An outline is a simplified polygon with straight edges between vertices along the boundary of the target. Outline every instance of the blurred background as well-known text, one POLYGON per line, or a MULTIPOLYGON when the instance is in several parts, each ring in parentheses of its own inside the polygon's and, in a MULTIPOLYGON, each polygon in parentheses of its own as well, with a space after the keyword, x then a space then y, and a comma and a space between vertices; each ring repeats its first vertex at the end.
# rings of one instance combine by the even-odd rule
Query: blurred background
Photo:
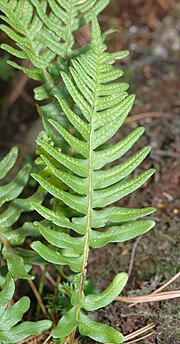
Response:
MULTIPOLYGON (((121 131, 117 133, 116 140, 120 139, 139 126, 144 126, 146 130, 145 134, 133 150, 136 151, 142 147, 149 144, 153 147, 149 156, 135 174, 150 167, 156 168, 157 172, 150 182, 134 194, 120 202, 119 205, 130 207, 155 206, 158 211, 151 217, 157 221, 156 228, 140 239, 124 244, 114 245, 92 252, 89 265, 89 275, 99 288, 106 287, 116 273, 120 271, 129 271, 130 278, 124 295, 133 296, 148 294, 178 272, 179 248, 180 188, 180 99, 178 95, 179 85, 178 72, 180 52, 180 2, 173 0, 112 0, 107 8, 99 17, 102 29, 117 28, 118 32, 107 37, 108 51, 129 50, 130 54, 122 63, 117 62, 117 67, 126 71, 123 80, 130 84, 130 93, 136 93, 136 101, 131 113, 121 131), (134 255, 132 263, 132 250, 134 250, 134 255)), ((35 146, 34 141, 41 127, 33 97, 33 89, 36 84, 22 73, 16 71, 6 64, 10 56, 0 50, 0 158, 16 143, 20 149, 19 168, 23 160, 33 160, 35 146)), ((179 316, 180 308, 175 300, 146 304, 141 304, 133 308, 128 308, 126 304, 115 303, 98 312, 95 316, 100 321, 104 321, 116 327, 120 327, 125 335, 151 322, 156 323, 157 327, 154 335, 146 339, 144 343, 176 344, 180 342, 179 316)), ((90 29, 87 25, 76 34, 77 43, 82 46, 89 41, 90 29)), ((10 41, 1 31, 0 36, 0 43, 10 41)), ((178 288, 177 280, 170 288, 174 290, 178 288)))

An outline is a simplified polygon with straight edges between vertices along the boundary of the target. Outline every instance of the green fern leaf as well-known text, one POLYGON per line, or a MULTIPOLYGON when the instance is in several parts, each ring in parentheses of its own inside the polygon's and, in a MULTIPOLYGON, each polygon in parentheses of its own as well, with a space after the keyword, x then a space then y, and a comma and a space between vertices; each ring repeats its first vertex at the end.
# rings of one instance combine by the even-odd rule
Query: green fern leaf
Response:
POLYGON ((109 227, 106 231, 102 232, 94 231, 91 232, 90 235, 89 245, 94 248, 99 248, 104 246, 111 242, 123 242, 134 238, 145 233, 155 226, 155 222, 151 220, 141 220, 143 221, 138 221, 131 223, 132 222, 119 226, 113 226, 109 227))
POLYGON ((72 271, 76 272, 80 272, 81 270, 82 261, 82 257, 75 253, 72 249, 65 251, 62 250, 62 253, 58 252, 58 250, 54 250, 54 248, 47 247, 47 246, 38 241, 34 241, 31 245, 32 248, 44 259, 56 265, 69 265, 72 271))
MULTIPOLYGON (((3 244, 1 251, 2 257, 6 262, 8 270, 14 278, 31 279, 35 278, 28 273, 32 266, 31 264, 25 264, 24 258, 19 254, 15 252, 15 246, 20 245, 24 242, 27 236, 32 235, 32 237, 38 237, 40 232, 35 231, 34 228, 26 223, 20 228, 15 229, 11 227, 16 224, 22 212, 26 212, 33 211, 34 208, 31 206, 30 202, 35 201, 41 203, 44 199, 46 192, 38 190, 37 192, 28 198, 24 199, 18 198, 28 181, 31 168, 31 165, 25 165, 17 174, 15 178, 10 182, 0 187, 0 205, 9 204, 4 211, 2 210, 0 216, 0 240, 3 244)), ((3 179, 15 164, 18 156, 18 151, 17 147, 13 147, 0 163, 0 179, 3 179)))
POLYGON ((39 227, 40 232, 45 239, 51 244, 56 246, 60 248, 67 248, 67 250, 70 246, 74 251, 76 253, 82 255, 83 251, 83 239, 82 237, 78 238, 76 237, 72 237, 68 234, 66 233, 60 232, 53 230, 48 230, 50 229, 46 227, 48 226, 43 226, 42 224, 38 223, 37 224, 39 227))
POLYGON ((39 321, 35 323, 31 322, 25 322, 19 325, 15 325, 20 321, 21 321, 24 314, 29 308, 30 304, 29 298, 25 296, 21 298, 21 299, 11 306, 7 308, 8 304, 11 302, 15 289, 15 285, 11 276, 7 273, 6 279, 3 290, 0 293, 0 312, 1 316, 0 325, 0 342, 3 344, 16 343, 26 338, 31 335, 37 335, 50 328, 52 324, 52 322, 48 320, 39 321))
POLYGON ((105 325, 96 323, 81 312, 81 308, 92 310, 105 306, 115 298, 123 287, 127 279, 127 274, 117 275, 110 286, 101 294, 84 296, 83 287, 86 270, 86 264, 90 247, 99 248, 104 246, 111 242, 121 242, 131 239, 148 231, 155 225, 153 220, 137 220, 154 212, 154 208, 138 209, 125 209, 114 206, 106 207, 131 193, 143 185, 154 172, 153 168, 144 172, 133 178, 128 177, 145 158, 151 149, 146 147, 116 167, 108 167, 109 163, 114 162, 125 154, 134 144, 144 132, 144 128, 138 128, 120 142, 115 144, 107 143, 121 127, 131 108, 134 100, 134 95, 127 95, 127 84, 115 82, 123 73, 119 70, 115 70, 112 65, 121 54, 110 54, 106 52, 106 46, 102 37, 97 19, 93 16, 92 25, 92 35, 91 48, 84 54, 73 61, 68 73, 62 72, 61 76, 69 94, 67 98, 57 91, 56 97, 69 121, 73 124, 79 134, 74 135, 65 127, 54 120, 48 121, 66 141, 69 148, 74 154, 73 158, 65 152, 62 145, 60 150, 57 144, 45 135, 37 139, 41 161, 44 171, 41 175, 33 174, 43 189, 68 206, 69 212, 67 216, 62 216, 61 210, 49 209, 35 202, 31 205, 48 221, 48 227, 37 224, 42 235, 50 245, 35 241, 32 246, 37 253, 44 259, 54 264, 61 265, 67 264, 75 272, 79 273, 71 301, 73 306, 72 310, 65 314, 53 332, 55 338, 68 336, 77 326, 81 334, 103 343, 123 343, 123 337, 121 333, 105 325), (69 229, 73 230, 78 236, 73 236, 69 229), (63 327, 67 320, 67 329, 63 327), (107 169, 101 170, 105 165, 107 169), (73 109, 69 104, 74 104, 73 109))
MULTIPOLYGON (((29 60, 33 65, 33 67, 26 68, 13 62, 9 62, 12 66, 25 72, 31 78, 35 80, 42 81, 46 85, 36 88, 35 94, 37 101, 51 97, 51 90, 54 86, 56 81, 59 77, 59 66, 67 64, 63 61, 70 58, 72 54, 72 49, 74 45, 74 32, 91 20, 91 13, 98 14, 107 6, 110 0, 90 0, 80 1, 62 0, 57 2, 54 0, 46 0, 42 1, 38 0, 20 0, 16 1, 6 0, 0 0, 0 7, 4 15, 0 16, 4 23, 0 25, 1 30, 5 32, 15 43, 17 47, 12 47, 7 44, 2 44, 1 48, 7 51, 11 54, 21 59, 29 60), (58 68, 58 75, 56 71, 58 68)), ((75 54, 79 54, 80 51, 76 50, 75 54)))
MULTIPOLYGON (((33 210, 34 209, 31 205, 31 202, 36 202, 34 201, 41 203, 44 199, 45 193, 41 191, 42 192, 38 191, 36 192, 31 196, 25 199, 18 198, 13 200, 8 207, 0 216, 0 230, 5 234, 5 238, 8 231, 4 232, 4 230, 11 227, 19 218, 22 212, 28 212, 33 210)), ((11 242, 11 240, 8 236, 7 240, 11 242)), ((16 231, 17 230, 12 231, 15 233, 16 231)))
POLYGON ((7 184, 0 187, 0 206, 2 206, 5 202, 10 201, 18 197, 24 188, 28 180, 31 167, 30 165, 25 165, 27 166, 24 166, 14 179, 14 180, 7 184))
POLYGON ((96 295, 94 294, 90 294, 86 297, 85 298, 84 302, 82 305, 83 308, 88 311, 93 311, 106 306, 112 302, 120 293, 124 287, 127 282, 128 277, 126 273, 118 273, 114 279, 108 287, 108 288, 101 293, 96 295))
POLYGON ((62 317, 57 326, 52 332, 53 337, 56 338, 61 338, 62 340, 66 338, 77 326, 76 315, 76 307, 73 307, 70 311, 66 312, 66 314, 62 317))
POLYGON ((9 250, 5 247, 3 247, 2 254, 7 263, 8 270, 11 274, 14 279, 19 279, 17 278, 24 279, 34 279, 34 276, 32 276, 27 272, 31 266, 32 265, 28 265, 26 266, 23 259, 20 255, 14 254, 16 253, 12 250, 13 251, 7 251, 9 250))
POLYGON ((11 300, 13 296, 15 288, 15 286, 11 277, 9 274, 7 274, 6 279, 3 290, 0 293, 0 315, 2 316, 3 313, 7 305, 11 300))
POLYGON ((7 331, 2 331, 0 334, 0 339, 2 343, 3 344, 7 344, 11 343, 12 344, 16 344, 21 341, 26 339, 27 337, 32 336, 37 336, 48 330, 51 326, 52 325, 51 321, 47 320, 42 320, 35 322, 27 321, 20 324, 7 331))
POLYGON ((4 158, 4 159, 1 160, 0 165, 0 179, 3 179, 9 171, 12 168, 16 161, 18 156, 18 151, 17 147, 13 147, 10 151, 4 158))
POLYGON ((81 312, 80 314, 79 321, 79 326, 78 324, 80 334, 84 336, 87 336, 101 343, 110 343, 119 344, 124 342, 124 338, 122 334, 120 332, 109 326, 101 323, 96 322, 86 315, 81 312))
POLYGON ((53 222, 56 225, 60 227, 71 229, 75 231, 76 233, 81 234, 85 234, 84 227, 83 225, 72 223, 67 217, 60 215, 54 211, 50 210, 43 206, 38 204, 38 203, 33 202, 32 205, 35 210, 42 216, 46 219, 53 222))

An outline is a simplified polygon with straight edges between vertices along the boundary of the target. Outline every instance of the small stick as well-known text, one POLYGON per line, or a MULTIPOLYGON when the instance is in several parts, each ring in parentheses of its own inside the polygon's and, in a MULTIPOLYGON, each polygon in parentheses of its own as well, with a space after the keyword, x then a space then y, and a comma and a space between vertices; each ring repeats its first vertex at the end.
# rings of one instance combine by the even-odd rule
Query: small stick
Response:
POLYGON ((8 251, 12 254, 14 254, 13 250, 12 249, 8 242, 1 233, 0 235, 0 239, 6 247, 8 251))
POLYGON ((34 283, 30 280, 28 280, 28 282, 30 286, 33 291, 36 298, 41 308, 43 314, 46 319, 47 316, 47 311, 45 307, 41 297, 34 283))
POLYGON ((131 306, 138 303, 151 302, 155 302, 160 301, 167 300, 180 297, 180 290, 178 291, 174 291, 159 293, 155 294, 151 294, 137 297, 118 297, 114 300, 119 301, 121 301, 125 302, 130 303, 134 302, 128 307, 133 307, 131 306))
POLYGON ((52 334, 50 334, 42 344, 47 344, 49 340, 52 336, 52 334))
POLYGON ((76 332, 76 328, 75 328, 70 336, 70 342, 68 343, 73 344, 74 344, 74 340, 76 332))
POLYGON ((71 336, 68 336, 63 344, 68 344, 70 337, 71 336))
POLYGON ((179 272, 168 281, 163 285, 154 291, 152 294, 154 294, 158 293, 158 292, 163 290, 164 289, 178 278, 180 277, 180 272, 179 272))
POLYGON ((56 287, 57 284, 56 283, 54 279, 53 279, 49 273, 50 272, 46 272, 46 277, 52 285, 56 287))
MULTIPOLYGON (((44 270, 42 270, 41 278, 40 279, 38 292, 42 300, 42 297, 44 286, 46 275, 47 265, 44 270)), ((40 304, 38 301, 36 309, 36 317, 37 321, 39 319, 40 311, 40 304)))
POLYGON ((140 329, 135 331, 132 333, 126 336, 125 337, 125 341, 131 339, 132 339, 138 336, 139 335, 140 335, 149 330, 155 327, 155 325, 156 324, 152 323, 148 325, 147 325, 140 329))
MULTIPOLYGON (((180 272, 179 272, 174 276, 162 286, 154 291, 154 293, 153 291, 150 295, 158 294, 159 292, 160 291, 167 287, 169 285, 173 282, 180 276, 180 272)), ((129 308, 135 305, 137 303, 133 303, 127 307, 129 307, 129 308)), ((179 297, 178 295, 177 297, 179 297)), ((157 299, 156 301, 158 301, 157 299)), ((148 302, 147 300, 146 302, 148 302)))
POLYGON ((136 249, 138 244, 142 237, 138 237, 135 242, 132 249, 130 261, 128 272, 128 277, 130 277, 132 271, 134 259, 136 249))
MULTIPOLYGON (((56 282, 49 273, 50 272, 46 271, 46 277, 48 281, 49 279, 49 281, 52 285, 56 287, 57 283, 56 282)), ((41 271, 44 271, 45 269, 45 267, 44 266, 40 266, 41 271)))
POLYGON ((155 331, 152 331, 152 332, 144 336, 134 340, 127 342, 126 343, 126 344, 130 344, 135 343, 141 341, 141 340, 149 337, 153 335, 154 333, 155 335, 155 331))

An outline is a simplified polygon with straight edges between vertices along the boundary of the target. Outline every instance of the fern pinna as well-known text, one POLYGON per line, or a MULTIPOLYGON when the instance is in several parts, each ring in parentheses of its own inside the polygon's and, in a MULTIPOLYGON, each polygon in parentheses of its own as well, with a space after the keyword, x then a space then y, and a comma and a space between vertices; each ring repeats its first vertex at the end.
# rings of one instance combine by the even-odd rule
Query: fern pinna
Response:
POLYGON ((33 175, 40 185, 63 205, 55 211, 33 202, 33 206, 49 223, 49 227, 36 222, 40 232, 49 244, 36 241, 32 244, 33 249, 44 259, 56 265, 69 265, 74 274, 74 288, 71 292, 71 299, 72 307, 60 320, 57 326, 52 332, 53 338, 59 338, 63 343, 69 335, 72 343, 77 328, 82 336, 88 336, 98 342, 105 343, 122 343, 124 339, 122 334, 118 330, 103 324, 96 322, 85 313, 96 310, 109 304, 120 293, 127 281, 127 273, 119 273, 106 290, 98 294, 84 295, 83 289, 87 268, 88 257, 90 248, 100 248, 111 242, 121 242, 131 239, 148 231, 154 226, 154 221, 150 220, 138 219, 153 212, 155 208, 137 209, 127 209, 110 205, 134 191, 144 184, 154 172, 153 168, 134 178, 126 179, 144 159, 150 151, 149 147, 144 148, 124 162, 114 168, 108 165, 123 156, 133 145, 144 132, 144 128, 138 128, 121 141, 113 145, 103 146, 120 128, 131 109, 134 99, 134 95, 127 95, 127 83, 113 82, 123 75, 121 70, 114 69, 112 65, 116 59, 121 57, 121 53, 107 53, 104 41, 105 35, 101 35, 100 28, 97 19, 93 16, 92 25, 92 38, 90 50, 76 59, 72 60, 68 75, 62 71, 61 76, 75 106, 70 108, 67 100, 57 94, 56 96, 65 115, 80 135, 74 136, 57 122, 50 120, 51 124, 66 141, 77 155, 73 156, 65 154, 62 150, 47 139, 47 135, 40 135, 37 141, 41 158, 41 163, 45 165, 46 178, 36 174, 33 175), (105 165, 107 169, 102 169, 105 165))

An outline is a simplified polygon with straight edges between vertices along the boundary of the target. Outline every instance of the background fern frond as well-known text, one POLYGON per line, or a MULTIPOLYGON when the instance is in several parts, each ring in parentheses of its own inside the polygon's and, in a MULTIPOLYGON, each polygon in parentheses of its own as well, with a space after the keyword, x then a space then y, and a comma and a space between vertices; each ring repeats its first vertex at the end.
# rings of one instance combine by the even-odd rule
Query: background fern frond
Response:
MULTIPOLYGON (((78 55, 83 51, 89 49, 88 45, 82 48, 74 50, 74 33, 83 25, 87 23, 91 20, 91 13, 98 14, 108 5, 109 0, 87 0, 81 1, 63 0, 59 1, 55 0, 0 0, 0 6, 3 13, 0 17, 4 22, 0 27, 10 38, 16 44, 12 46, 8 44, 2 44, 1 47, 14 56, 21 60, 25 60, 29 61, 27 66, 22 65, 17 61, 9 61, 10 65, 24 72, 31 78, 42 83, 42 85, 34 88, 35 100, 40 101, 53 98, 57 91, 57 84, 61 83, 60 71, 67 71, 71 58, 78 55)), ((44 128, 49 135, 53 135, 53 140, 59 140, 59 143, 66 145, 65 141, 57 136, 48 122, 49 117, 63 124, 63 116, 59 116, 62 112, 60 104, 54 98, 53 102, 48 102, 48 104, 38 108, 44 128)), ((58 87, 58 94, 62 96, 67 93, 63 85, 58 87)), ((65 126, 72 127, 67 120, 65 126)))
MULTIPOLYGON (((24 259, 22 252, 16 251, 16 247, 24 243, 27 236, 38 237, 39 233, 36 229, 33 223, 27 222, 22 225, 22 227, 18 228, 17 222, 21 214, 25 212, 30 212, 34 210, 30 202, 35 201, 40 203, 44 200, 45 194, 44 190, 39 190, 27 199, 17 197, 22 193, 28 181, 31 168, 30 164, 26 164, 17 174, 13 180, 8 183, 3 183, 4 185, 0 186, 0 204, 2 208, 0 216, 0 241, 2 244, 1 251, 3 258, 7 264, 7 268, 11 273, 14 278, 20 278, 31 279, 34 277, 28 274, 31 265, 26 264, 27 259, 24 259), (16 224, 17 228, 13 228, 16 224)), ((8 172, 12 169, 16 162, 18 157, 18 151, 17 147, 13 147, 0 163, 0 179, 6 178, 8 172)))
POLYGON ((143 133, 143 129, 139 128, 115 145, 109 143, 109 147, 103 147, 115 134, 121 127, 133 105, 134 95, 127 95, 127 84, 116 82, 124 73, 120 70, 114 69, 112 65, 118 55, 106 53, 106 46, 97 19, 93 16, 92 23, 92 37, 90 50, 73 60, 69 69, 69 73, 61 72, 62 78, 71 99, 76 105, 71 109, 66 98, 61 95, 57 96, 64 113, 79 133, 78 137, 74 136, 65 127, 53 120, 48 121, 66 141, 69 148, 75 152, 73 157, 67 154, 63 147, 59 148, 55 143, 51 145, 46 136, 39 137, 37 142, 40 147, 39 151, 46 173, 46 177, 32 174, 39 184, 69 210, 64 217, 60 207, 56 210, 47 208, 36 203, 31 204, 49 223, 48 227, 37 224, 42 235, 50 245, 35 241, 32 246, 41 257, 52 263, 62 265, 67 264, 74 272, 79 273, 76 277, 74 293, 71 300, 73 308, 64 315, 52 333, 54 337, 63 339, 67 336, 77 327, 82 335, 87 335, 93 339, 103 343, 123 343, 123 338, 122 334, 106 325, 96 323, 81 312, 81 308, 88 310, 97 309, 110 302, 120 293, 127 280, 127 274, 118 274, 107 289, 98 295, 84 295, 83 290, 84 280, 86 273, 86 264, 90 247, 100 248, 111 242, 121 242, 131 239, 148 231, 155 225, 153 220, 139 219, 153 212, 154 208, 138 209, 125 209, 114 206, 108 207, 119 199, 126 196, 143 185, 154 172, 153 168, 133 178, 128 177, 145 158, 150 150, 148 146, 116 167, 107 165, 123 156, 133 145, 143 133), (106 166, 106 170, 101 170, 102 166, 106 166), (68 230, 74 230, 74 235, 68 230), (66 185, 62 189, 62 182, 66 185))
POLYGON ((59 78, 59 69, 64 69, 66 65, 65 61, 71 57, 72 49, 74 45, 74 32, 82 26, 90 21, 91 17, 91 12, 97 14, 103 10, 107 5, 109 0, 90 0, 81 1, 63 0, 59 1, 53 0, 24 0, 0 0, 1 11, 4 13, 1 17, 5 24, 1 24, 0 28, 15 42, 15 47, 3 43, 1 47, 14 56, 23 59, 30 61, 33 66, 26 68, 14 62, 9 62, 12 66, 24 71, 30 78, 40 81, 45 82, 45 86, 39 88, 35 91, 36 99, 39 100, 49 97, 56 80, 59 78))
POLYGON ((48 320, 44 320, 36 322, 24 322, 18 325, 15 325, 20 321, 21 321, 24 314, 29 308, 30 304, 29 298, 25 296, 15 303, 7 308, 8 304, 12 301, 13 293, 14 295, 15 286, 14 282, 10 274, 7 274, 5 283, 3 289, 0 293, 0 313, 1 317, 0 324, 0 342, 3 344, 16 343, 26 338, 31 335, 40 335, 43 331, 48 330, 51 326, 51 321, 48 320))

